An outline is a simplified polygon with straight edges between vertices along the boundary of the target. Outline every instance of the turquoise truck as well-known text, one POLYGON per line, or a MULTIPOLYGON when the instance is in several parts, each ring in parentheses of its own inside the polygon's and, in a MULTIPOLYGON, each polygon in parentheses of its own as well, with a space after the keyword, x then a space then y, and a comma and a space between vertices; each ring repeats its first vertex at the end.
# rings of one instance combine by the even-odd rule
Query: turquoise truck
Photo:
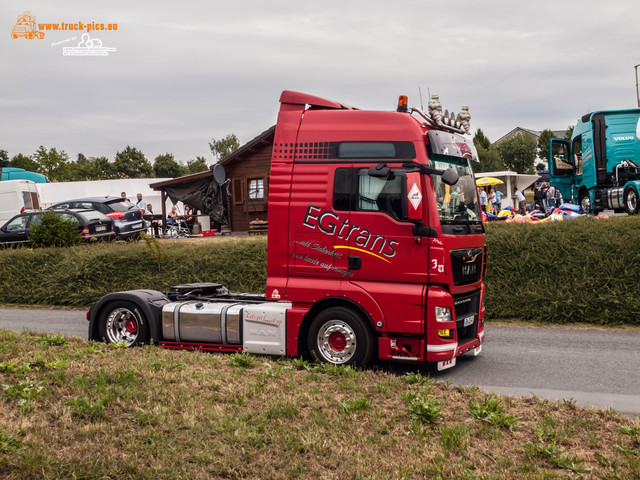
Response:
POLYGON ((549 158, 550 184, 559 189, 564 200, 579 205, 583 211, 596 214, 601 210, 608 209, 633 215, 640 210, 639 196, 640 188, 640 108, 636 109, 601 111, 589 113, 579 119, 573 131, 571 141, 554 138, 550 139, 549 158))
POLYGON ((35 183, 46 183, 49 181, 46 176, 38 173, 27 171, 21 168, 9 167, 0 168, 0 181, 15 180, 29 180, 35 183))

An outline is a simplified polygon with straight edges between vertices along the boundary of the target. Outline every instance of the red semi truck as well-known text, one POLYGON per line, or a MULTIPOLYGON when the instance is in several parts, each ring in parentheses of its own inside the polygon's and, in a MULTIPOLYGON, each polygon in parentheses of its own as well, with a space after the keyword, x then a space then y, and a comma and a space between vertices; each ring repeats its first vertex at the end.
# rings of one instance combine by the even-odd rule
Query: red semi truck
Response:
MULTIPOLYGON (((303 93, 283 91, 273 145, 268 206, 268 276, 265 294, 234 294, 218 283, 181 284, 164 293, 144 289, 109 294, 92 305, 88 313, 89 338, 134 346, 152 339, 167 348, 295 356, 304 355, 325 363, 365 366, 374 359, 419 363, 435 362, 440 370, 454 366, 457 357, 467 352, 479 354, 484 340, 484 277, 486 273, 486 246, 471 161, 478 159, 472 142, 453 118, 435 118, 419 109, 406 107, 406 96, 401 98, 397 111, 367 111, 303 93)), ((213 173, 220 180, 220 170, 213 173)))

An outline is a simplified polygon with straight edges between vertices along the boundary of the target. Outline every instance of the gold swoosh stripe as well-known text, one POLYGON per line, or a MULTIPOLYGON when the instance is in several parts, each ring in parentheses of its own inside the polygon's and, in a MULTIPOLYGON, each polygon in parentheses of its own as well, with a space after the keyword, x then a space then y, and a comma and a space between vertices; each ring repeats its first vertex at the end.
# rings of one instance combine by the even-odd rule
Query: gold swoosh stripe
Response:
POLYGON ((336 246, 334 245, 333 249, 350 249, 354 250, 371 255, 384 261, 388 263, 392 263, 390 261, 384 258, 369 251, 362 249, 354 247, 346 246, 336 246))

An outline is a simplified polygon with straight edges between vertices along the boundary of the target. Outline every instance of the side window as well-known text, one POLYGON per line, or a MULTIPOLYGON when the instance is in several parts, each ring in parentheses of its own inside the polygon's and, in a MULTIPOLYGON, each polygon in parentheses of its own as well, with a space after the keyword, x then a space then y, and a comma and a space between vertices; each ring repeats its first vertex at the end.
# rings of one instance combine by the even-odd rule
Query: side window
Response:
POLYGON ((22 192, 23 196, 23 201, 25 209, 29 209, 29 210, 34 208, 34 205, 33 205, 31 193, 27 191, 28 192, 22 192))
POLYGON ((9 232, 13 231, 26 229, 28 217, 27 215, 22 215, 24 216, 17 217, 10 221, 7 225, 7 231, 9 232))
POLYGON ((34 214, 30 216, 30 225, 31 227, 35 225, 40 225, 41 221, 41 215, 37 214, 34 214))
POLYGON ((68 209, 70 208, 70 204, 68 203, 62 203, 55 206, 56 209, 68 209))
POLYGON ((338 168, 334 178, 333 204, 334 210, 372 211, 383 212, 395 219, 401 219, 406 218, 406 203, 402 201, 407 195, 403 195, 404 187, 404 174, 391 169, 385 177, 370 176, 367 168, 360 169, 338 168))
POLYGON ((569 157, 569 152, 566 144, 562 143, 553 143, 552 145, 553 173, 556 175, 571 175, 573 172, 573 167, 571 163, 571 159, 569 157))
POLYGON ((582 175, 582 135, 574 139, 572 147, 574 164, 575 166, 575 171, 576 175, 582 175))

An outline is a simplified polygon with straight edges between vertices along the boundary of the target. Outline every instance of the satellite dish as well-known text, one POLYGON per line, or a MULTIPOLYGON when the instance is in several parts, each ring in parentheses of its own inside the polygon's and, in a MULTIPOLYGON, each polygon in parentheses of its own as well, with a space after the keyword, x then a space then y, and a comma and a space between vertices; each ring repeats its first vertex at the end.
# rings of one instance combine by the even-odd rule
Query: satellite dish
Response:
POLYGON ((214 179, 219 185, 223 184, 226 180, 226 174, 225 170, 223 166, 217 163, 216 164, 212 166, 213 175, 214 179))

